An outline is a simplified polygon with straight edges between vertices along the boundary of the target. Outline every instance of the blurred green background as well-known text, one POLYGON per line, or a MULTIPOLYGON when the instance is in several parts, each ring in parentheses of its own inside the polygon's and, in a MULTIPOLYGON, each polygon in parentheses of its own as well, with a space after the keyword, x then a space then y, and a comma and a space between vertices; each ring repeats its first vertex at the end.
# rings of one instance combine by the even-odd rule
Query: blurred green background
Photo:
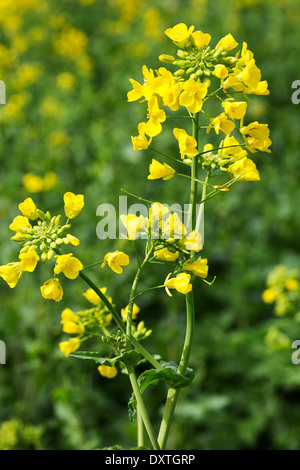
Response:
MULTIPOLYGON (((268 275, 278 263, 293 269, 299 267, 300 199, 299 173, 300 107, 291 102, 291 83, 300 78, 300 13, 298 0, 213 0, 0 0, 0 79, 6 83, 7 105, 0 105, 0 241, 1 265, 17 258, 18 248, 10 239, 9 225, 18 212, 17 205, 29 195, 40 208, 55 214, 62 213, 64 191, 85 194, 85 209, 74 222, 72 233, 81 239, 81 245, 74 250, 86 265, 100 258, 107 252, 122 249, 133 255, 132 248, 124 241, 101 241, 96 236, 96 207, 103 202, 117 205, 121 187, 147 198, 171 203, 177 201, 178 191, 185 192, 184 183, 173 180, 165 183, 147 181, 148 165, 155 153, 151 151, 133 152, 130 135, 136 135, 137 123, 144 119, 144 106, 127 102, 126 92, 131 88, 128 78, 142 79, 141 66, 159 67, 158 56, 163 53, 175 54, 176 49, 164 34, 165 29, 184 22, 212 35, 212 45, 230 31, 240 45, 245 40, 269 85, 270 95, 255 97, 248 108, 247 119, 269 123, 273 144, 271 154, 257 154, 255 159, 261 176, 261 183, 239 183, 231 191, 209 201, 206 206, 204 255, 208 257, 211 279, 215 274, 217 282, 211 287, 199 282, 196 294, 197 313, 195 339, 191 362, 196 374, 192 387, 182 392, 175 423, 168 446, 180 449, 300 449, 300 367, 292 363, 290 342, 300 337, 299 318, 296 305, 284 316, 274 315, 273 306, 261 301, 268 275)), ((135 444, 135 425, 128 420, 127 405, 131 392, 127 377, 120 373, 114 381, 101 377, 93 363, 63 357, 57 344, 67 336, 61 332, 60 317, 62 309, 67 306, 75 310, 87 307, 82 292, 86 289, 81 280, 64 282, 65 297, 60 304, 42 299, 39 286, 52 275, 48 262, 32 275, 24 275, 15 289, 10 289, 1 279, 0 338, 6 343, 7 365, 0 365, 0 449, 94 449, 116 444, 129 447, 135 444)), ((155 331, 144 344, 150 350, 177 362, 183 337, 184 303, 179 293, 171 299, 163 291, 141 298, 139 319, 155 331)), ((129 288, 135 268, 133 262, 120 277, 108 270, 94 269, 91 275, 99 285, 106 286, 119 309, 127 305, 129 288)), ((166 389, 160 385, 144 394, 156 427, 161 416, 166 389)), ((148 285, 160 284, 169 270, 152 269, 145 281, 148 285)), ((176 152, 175 144, 162 135, 158 140, 162 150, 176 152)))

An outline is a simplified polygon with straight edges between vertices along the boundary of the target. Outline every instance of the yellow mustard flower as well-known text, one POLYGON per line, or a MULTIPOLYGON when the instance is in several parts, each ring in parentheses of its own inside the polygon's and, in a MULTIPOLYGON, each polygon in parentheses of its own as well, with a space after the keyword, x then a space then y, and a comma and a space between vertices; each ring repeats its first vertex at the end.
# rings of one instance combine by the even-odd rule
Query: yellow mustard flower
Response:
POLYGON ((179 98, 180 92, 182 88, 181 83, 175 83, 167 88, 164 92, 162 97, 164 106, 168 106, 172 111, 177 111, 179 107, 179 98))
POLYGON ((31 228, 28 217, 22 216, 16 216, 13 221, 9 226, 9 229, 13 231, 18 232, 21 230, 19 229, 27 228, 31 228))
POLYGON ((132 90, 130 90, 127 94, 127 100, 130 102, 136 101, 144 96, 144 92, 143 85, 138 82, 135 80, 130 78, 129 80, 132 86, 132 90))
MULTIPOLYGON (((139 312, 140 312, 140 308, 135 304, 133 305, 132 314, 132 319, 134 320, 136 319, 139 312)), ((123 321, 125 322, 127 321, 128 311, 128 304, 125 308, 121 309, 121 316, 123 321)))
POLYGON ((238 181, 259 181, 260 179, 259 173, 255 164, 252 160, 246 157, 245 157, 238 160, 228 167, 228 170, 233 176, 235 178, 239 177, 238 181))
POLYGON ((101 376, 111 379, 115 377, 118 373, 118 369, 114 366, 110 367, 110 366, 101 365, 97 368, 101 376))
POLYGON ((299 289, 299 283, 297 279, 291 278, 287 278, 285 282, 285 288, 290 291, 295 291, 299 289))
POLYGON ((236 102, 231 100, 232 99, 228 99, 222 102, 222 108, 223 106, 225 112, 231 120, 232 119, 236 119, 240 120, 243 119, 246 113, 247 106, 247 102, 243 101, 236 102))
POLYGON ((129 264, 129 256, 126 254, 117 250, 115 252, 111 252, 106 254, 104 258, 104 261, 101 266, 102 268, 107 264, 114 272, 119 274, 123 272, 123 270, 121 266, 125 266, 129 264))
POLYGON ((70 219, 72 219, 76 217, 81 211, 84 206, 84 196, 80 194, 76 195, 74 193, 70 192, 66 192, 64 195, 64 208, 66 216, 70 219))
POLYGON ((63 295, 63 290, 57 278, 54 278, 47 280, 40 288, 42 296, 46 299, 50 299, 54 300, 58 302, 62 299, 63 295))
POLYGON ((236 75, 238 78, 242 80, 245 85, 251 89, 256 89, 261 80, 261 72, 259 68, 257 66, 253 57, 240 73, 236 75))
POLYGON ((233 136, 226 135, 226 137, 222 141, 219 149, 218 154, 224 158, 231 158, 238 159, 247 156, 247 151, 242 148, 239 143, 237 139, 233 136))
POLYGON ((206 278, 208 274, 208 271, 207 258, 203 259, 200 259, 196 261, 193 262, 190 260, 185 261, 183 265, 183 270, 186 271, 191 272, 197 276, 202 278, 206 278))
POLYGON ((180 105, 185 106, 190 113, 195 113, 199 112, 202 108, 203 100, 207 93, 207 85, 201 82, 196 81, 192 79, 190 79, 183 83, 183 90, 180 96, 179 101, 180 105))
POLYGON ((56 261, 56 265, 54 269, 54 273, 59 275, 62 271, 67 278, 71 279, 75 279, 79 274, 79 272, 83 267, 82 263, 77 258, 72 255, 72 253, 67 253, 69 254, 62 255, 58 255, 56 261))
POLYGON ((76 247, 76 245, 77 247, 80 243, 79 239, 74 236, 70 234, 67 234, 66 237, 71 245, 76 247))
POLYGON ((22 274, 21 267, 19 262, 15 262, 0 266, 0 275, 3 279, 9 286, 10 288, 14 288, 22 274))
POLYGON ((146 132, 146 122, 142 122, 138 124, 138 129, 139 135, 137 136, 132 136, 131 138, 134 150, 137 151, 144 149, 147 149, 151 143, 152 139, 152 137, 147 138, 145 134, 146 132))
POLYGON ((177 260, 179 253, 178 251, 173 252, 171 251, 166 247, 154 251, 154 257, 160 261, 164 261, 171 262, 177 260))
POLYGON ((26 198, 23 202, 18 205, 18 207, 23 216, 28 217, 28 219, 33 220, 35 220, 38 216, 37 211, 37 207, 31 198, 29 197, 30 198, 26 198))
MULTIPOLYGON (((98 305, 101 304, 102 300, 101 299, 92 288, 88 288, 83 294, 83 295, 88 301, 94 305, 98 305)), ((103 294, 105 294, 107 289, 106 287, 103 287, 99 289, 103 294)))
POLYGON ((252 153, 258 150, 266 152, 271 153, 269 147, 272 143, 269 137, 270 132, 267 124, 261 124, 256 121, 251 123, 247 126, 241 127, 240 131, 244 138, 246 144, 246 148, 252 153))
POLYGON ((171 272, 167 277, 164 283, 165 289, 168 295, 172 297, 171 291, 170 293, 169 289, 175 289, 179 292, 183 294, 186 294, 192 290, 192 284, 190 284, 191 276, 191 275, 186 273, 182 273, 178 274, 175 278, 170 278, 171 274, 171 272))
POLYGON ((138 238, 140 233, 142 229, 147 227, 147 220, 145 217, 141 216, 137 216, 132 214, 127 214, 129 215, 121 215, 120 218, 122 223, 126 229, 127 231, 127 238, 130 240, 134 240, 138 238))
POLYGON ((195 231, 190 232, 186 237, 182 239, 179 243, 185 250, 198 252, 202 250, 203 246, 202 241, 202 237, 200 233, 194 230, 195 231))
POLYGON ((148 103, 148 120, 145 127, 145 132, 148 136, 153 137, 157 135, 161 132, 162 128, 161 122, 163 122, 166 120, 166 116, 164 110, 160 109, 158 103, 157 96, 152 96, 148 103))
POLYGON ((222 38, 218 43, 216 46, 216 49, 222 48, 226 51, 229 51, 235 48, 238 44, 235 40, 231 34, 228 34, 222 38))
POLYGON ((20 263, 21 270, 24 271, 32 272, 35 270, 37 263, 38 262, 40 258, 38 254, 36 252, 34 247, 33 249, 29 249, 27 252, 21 253, 20 252, 19 259, 21 260, 20 263))
POLYGON ((191 35, 196 47, 199 49, 200 49, 206 46, 210 43, 211 37, 211 35, 207 33, 203 33, 202 31, 194 31, 191 35))
POLYGON ((189 28, 183 23, 179 23, 172 28, 168 28, 165 32, 165 33, 179 48, 184 47, 188 45, 190 41, 190 37, 192 33, 194 30, 194 25, 189 28))
POLYGON ((207 130, 208 134, 210 130, 212 126, 213 126, 216 133, 218 135, 220 131, 221 131, 227 135, 228 135, 233 131, 235 127, 235 123, 233 121, 229 120, 226 114, 222 113, 211 120, 207 130))
POLYGON ((228 75, 228 70, 224 64, 220 64, 216 65, 214 70, 213 73, 217 78, 221 79, 225 79, 228 75))
POLYGON ((196 139, 192 136, 188 135, 186 131, 184 129, 174 128, 173 133, 176 139, 178 140, 180 153, 187 156, 193 157, 199 153, 197 149, 197 143, 196 139))
POLYGON ((158 179, 162 178, 164 180, 168 180, 172 178, 175 174, 175 170, 170 166, 168 164, 164 163, 163 164, 152 158, 152 162, 149 166, 149 174, 147 178, 148 180, 158 179))
POLYGON ((66 357, 68 357, 70 353, 74 352, 79 348, 81 343, 80 338, 76 337, 72 338, 71 337, 68 341, 64 341, 59 343, 59 347, 62 353, 65 354, 66 357))
POLYGON ((270 288, 263 290, 262 296, 263 302, 267 304, 271 304, 276 300, 277 294, 275 290, 276 289, 270 288))
POLYGON ((62 318, 61 323, 63 324, 69 321, 75 322, 79 321, 79 316, 69 308, 65 308, 62 312, 61 317, 62 318))
POLYGON ((85 331, 84 325, 79 321, 73 321, 69 320, 71 321, 65 321, 63 324, 63 331, 68 334, 74 334, 83 335, 85 331))

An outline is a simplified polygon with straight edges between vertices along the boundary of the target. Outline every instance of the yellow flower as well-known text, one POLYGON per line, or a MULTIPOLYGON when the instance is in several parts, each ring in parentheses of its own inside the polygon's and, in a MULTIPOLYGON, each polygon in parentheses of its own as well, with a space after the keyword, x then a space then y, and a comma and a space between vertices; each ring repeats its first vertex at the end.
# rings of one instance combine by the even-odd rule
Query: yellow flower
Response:
POLYGON ((297 280, 293 278, 288 278, 285 282, 285 286, 287 290, 291 291, 295 291, 299 289, 299 284, 298 280, 297 280))
POLYGON ((47 280, 40 288, 42 295, 45 299, 50 299, 54 300, 58 302, 62 299, 63 295, 63 290, 57 278, 54 278, 47 280))
POLYGON ((62 72, 64 73, 60 73, 57 77, 57 83, 60 88, 64 89, 69 90, 75 87, 76 83, 76 79, 75 78, 71 73, 67 72, 62 72))
POLYGON ((196 147, 197 147, 197 142, 195 138, 187 134, 187 133, 184 129, 174 128, 173 133, 176 139, 178 140, 180 153, 183 155, 191 156, 192 157, 196 155, 199 153, 196 147))
POLYGON ((214 118, 212 118, 209 126, 207 130, 208 134, 212 125, 213 126, 216 133, 218 135, 220 131, 221 131, 227 135, 228 135, 233 131, 235 127, 235 123, 233 121, 229 120, 226 114, 222 113, 214 118))
POLYGON ((118 371, 116 367, 114 366, 110 367, 110 366, 101 365, 97 368, 101 376, 111 379, 114 378, 118 373, 118 371))
POLYGON ((165 33, 177 46, 181 48, 186 46, 188 45, 190 41, 190 37, 194 29, 194 26, 192 26, 188 29, 186 25, 183 23, 179 23, 172 28, 168 28, 165 32, 165 33))
POLYGON ((222 108, 223 106, 225 112, 231 120, 232 119, 236 119, 240 120, 244 118, 246 111, 247 106, 247 102, 243 101, 236 102, 232 101, 228 99, 222 102, 222 108))
POLYGON ((234 136, 229 136, 227 135, 221 143, 218 153, 222 158, 233 158, 236 160, 243 157, 247 156, 247 151, 242 148, 237 140, 234 136))
POLYGON ((80 346, 81 342, 79 338, 75 337, 76 338, 71 338, 67 341, 61 342, 59 343, 59 347, 62 353, 67 357, 69 356, 69 354, 77 350, 80 346))
POLYGON ((186 229, 180 217, 177 213, 171 213, 168 218, 162 223, 163 235, 164 238, 181 238, 185 235, 186 231, 186 229))
POLYGON ((180 240, 180 245, 182 245, 183 246, 185 250, 198 252, 202 250, 203 246, 202 242, 202 238, 200 233, 195 231, 190 232, 184 239, 180 240))
POLYGON ((183 91, 180 96, 179 101, 180 105, 185 106, 188 110, 188 111, 192 113, 196 113, 200 111, 202 107, 203 100, 207 93, 207 85, 203 83, 195 81, 196 80, 190 79, 183 83, 183 91))
POLYGON ((79 272, 83 267, 82 263, 75 257, 71 254, 73 253, 69 253, 65 255, 59 255, 57 256, 56 265, 54 269, 54 273, 57 274, 63 272, 66 277, 70 279, 75 279, 79 274, 79 272))
POLYGON ((162 128, 161 123, 165 121, 166 117, 164 110, 160 109, 158 105, 158 101, 156 96, 152 96, 148 103, 148 120, 145 126, 145 132, 148 136, 153 137, 157 135, 161 132, 162 128))
POLYGON ((252 153, 258 150, 266 152, 271 153, 271 151, 268 147, 272 144, 272 142, 269 137, 270 132, 267 124, 260 124, 256 121, 251 123, 247 126, 241 128, 240 131, 244 138, 246 144, 246 148, 252 153))
POLYGON ((79 316, 69 308, 65 308, 62 312, 61 317, 62 318, 61 323, 64 324, 67 322, 71 321, 76 323, 77 322, 79 321, 79 316))
POLYGON ((161 164, 161 163, 154 159, 152 159, 152 163, 149 166, 149 173, 150 173, 147 178, 147 179, 151 180, 156 179, 163 178, 163 180, 167 180, 171 179, 174 175, 175 171, 172 167, 165 163, 161 164))
POLYGON ((263 291, 262 296, 263 302, 269 304, 273 303, 276 299, 277 295, 275 290, 272 288, 268 288, 263 291))
POLYGON ((31 198, 27 198, 21 203, 20 203, 18 207, 24 217, 25 216, 29 218, 27 219, 34 220, 38 217, 37 211, 37 207, 31 198))
POLYGON ((239 177, 238 181, 259 181, 260 179, 259 173, 254 162, 250 159, 246 157, 245 157, 238 160, 228 167, 228 170, 233 176, 235 178, 239 177))
POLYGON ((133 89, 128 92, 127 94, 127 98, 129 102, 135 101, 139 99, 144 96, 144 92, 143 87, 140 83, 133 79, 129 79, 129 80, 132 85, 133 89))
POLYGON ((228 34, 222 38, 218 43, 216 47, 216 49, 222 48, 227 51, 229 51, 235 48, 238 44, 234 39, 232 35, 230 34, 228 34))
POLYGON ((77 322, 69 320, 71 321, 65 321, 63 324, 63 330, 65 333, 72 334, 76 334, 83 335, 85 331, 84 325, 78 320, 77 322))
POLYGON ((71 219, 75 218, 81 211, 84 205, 84 196, 80 194, 76 195, 71 192, 66 192, 64 195, 64 208, 66 216, 71 219))
POLYGON ((202 31, 196 31, 192 33, 192 37, 194 41, 195 45, 198 49, 200 49, 208 45, 211 39, 211 35, 207 33, 203 33, 202 31))
POLYGON ((208 271, 207 258, 203 259, 200 259, 194 262, 192 262, 189 260, 185 261, 183 265, 183 270, 191 272, 197 276, 201 277, 202 278, 206 278, 208 274, 208 271))
POLYGON ((164 106, 168 106, 172 111, 177 111, 179 107, 179 96, 181 89, 181 84, 179 83, 175 83, 167 88, 164 92, 162 97, 164 106))
POLYGON ((103 268, 106 264, 115 272, 119 274, 123 272, 123 270, 121 266, 124 266, 129 264, 129 256, 124 253, 119 251, 119 250, 114 251, 116 252, 111 252, 106 254, 104 258, 104 261, 101 266, 103 268))
POLYGON ((256 89, 256 88, 260 82, 261 78, 261 73, 260 69, 256 66, 255 62, 256 61, 252 58, 243 70, 238 74, 237 73, 237 77, 241 79, 245 85, 251 89, 256 89))
POLYGON ((179 253, 178 251, 173 252, 171 251, 166 247, 155 251, 154 254, 155 258, 161 261, 165 261, 170 262, 177 260, 179 253))
POLYGON ((137 239, 142 228, 145 228, 147 225, 147 220, 145 217, 141 216, 137 216, 132 214, 127 214, 129 215, 121 215, 120 217, 122 224, 123 224, 127 231, 127 237, 129 240, 133 240, 137 239))
MULTIPOLYGON (((134 320, 136 319, 139 312, 140 312, 140 308, 135 304, 133 305, 132 314, 132 320, 134 320)), ((128 311, 128 304, 125 308, 121 309, 121 316, 123 321, 125 322, 127 321, 128 311)))
POLYGON ((219 65, 216 65, 214 70, 213 73, 217 78, 221 79, 225 79, 228 75, 228 70, 225 65, 221 64, 217 64, 219 65))
POLYGON ((35 193, 43 191, 44 187, 44 182, 43 178, 40 177, 31 173, 27 173, 29 174, 24 175, 23 180, 22 178, 23 184, 27 192, 35 193))
POLYGON ((190 284, 191 276, 191 275, 186 273, 182 273, 178 274, 175 278, 170 278, 171 274, 171 272, 167 277, 164 283, 165 289, 168 295, 172 297, 172 295, 169 290, 170 289, 175 289, 179 292, 183 294, 186 294, 192 290, 192 284, 190 284))
POLYGON ((147 149, 151 143, 152 139, 152 137, 151 136, 148 140, 145 134, 146 130, 146 124, 145 122, 141 122, 138 126, 138 130, 139 134, 138 136, 132 136, 131 138, 134 150, 137 151, 144 149, 147 149))
POLYGON ((11 224, 10 223, 9 229, 13 231, 18 232, 21 230, 19 229, 27 228, 31 228, 31 226, 27 217, 23 216, 17 216, 17 218, 16 216, 11 224))
MULTIPOLYGON (((83 295, 88 301, 94 305, 99 305, 102 301, 101 299, 92 288, 88 288, 83 294, 83 295)), ((104 294, 105 294, 107 289, 108 288, 104 287, 99 289, 104 294)))
POLYGON ((78 239, 74 236, 70 234, 67 234, 66 237, 69 241, 71 245, 76 247, 76 245, 77 247, 80 243, 79 239, 78 239))
POLYGON ((40 258, 36 252, 34 247, 33 249, 29 249, 27 252, 21 253, 20 252, 19 259, 21 260, 20 265, 22 271, 24 271, 33 272, 36 267, 37 263, 38 262, 40 258))
POLYGON ((0 266, 0 275, 9 286, 9 287, 14 288, 22 274, 21 268, 19 262, 15 262, 13 263, 8 263, 10 264, 0 266))

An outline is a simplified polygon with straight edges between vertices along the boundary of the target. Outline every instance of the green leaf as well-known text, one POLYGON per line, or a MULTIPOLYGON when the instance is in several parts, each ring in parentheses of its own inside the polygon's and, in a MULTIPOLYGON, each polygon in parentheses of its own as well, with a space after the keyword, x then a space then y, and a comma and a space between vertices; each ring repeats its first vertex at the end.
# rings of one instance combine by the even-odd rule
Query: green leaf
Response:
MULTIPOLYGON (((163 380, 172 388, 180 388, 188 386, 192 381, 194 377, 194 373, 192 369, 187 368, 186 375, 182 375, 177 373, 178 365, 172 361, 170 362, 161 361, 160 363, 163 367, 163 370, 154 369, 150 369, 145 371, 139 376, 138 381, 139 386, 142 393, 150 385, 154 385, 158 383, 158 381, 163 380)), ((128 412, 130 420, 133 421, 136 413, 136 405, 137 407, 136 399, 133 393, 129 400, 128 405, 128 412)))
POLYGON ((80 359, 87 360, 91 360, 99 364, 111 367, 115 365, 116 362, 121 362, 126 365, 130 365, 135 366, 138 362, 140 358, 140 353, 134 350, 130 350, 118 356, 111 358, 106 358, 101 356, 101 353, 97 352, 82 351, 69 354, 71 356, 80 359))

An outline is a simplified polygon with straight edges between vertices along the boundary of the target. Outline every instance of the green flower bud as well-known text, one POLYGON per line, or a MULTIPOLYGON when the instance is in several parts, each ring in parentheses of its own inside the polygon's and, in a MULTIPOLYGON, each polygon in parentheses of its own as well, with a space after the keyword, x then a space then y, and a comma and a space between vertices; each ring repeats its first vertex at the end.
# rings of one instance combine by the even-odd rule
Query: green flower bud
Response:
POLYGON ((50 244, 50 248, 55 249, 56 247, 56 242, 52 241, 50 244))
POLYGON ((51 260, 53 258, 55 254, 55 253, 52 249, 48 251, 47 256, 47 260, 51 260))
POLYGON ((175 59, 173 56, 165 54, 163 54, 158 57, 158 58, 161 62, 166 63, 173 63, 175 59))
POLYGON ((44 251, 41 255, 41 260, 44 264, 45 263, 47 259, 47 255, 44 251))

